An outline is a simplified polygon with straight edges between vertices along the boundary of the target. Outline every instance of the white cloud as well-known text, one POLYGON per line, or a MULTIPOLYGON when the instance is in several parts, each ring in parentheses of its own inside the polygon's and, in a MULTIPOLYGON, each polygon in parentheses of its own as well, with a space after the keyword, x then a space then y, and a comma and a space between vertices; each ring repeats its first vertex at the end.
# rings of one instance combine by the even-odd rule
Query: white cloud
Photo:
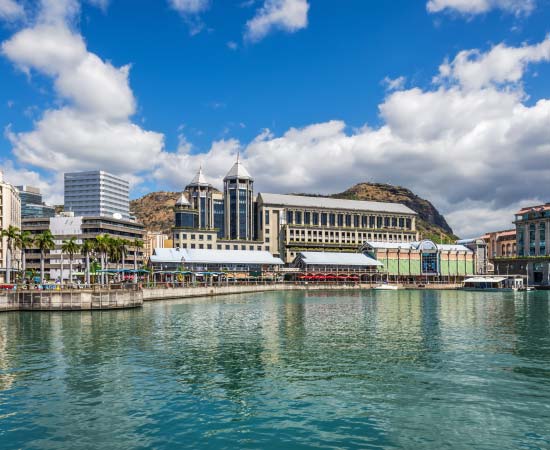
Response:
MULTIPOLYGON (((498 71, 492 70, 483 83, 466 83, 463 78, 451 77, 429 90, 414 88, 390 92, 379 108, 383 125, 378 128, 363 127, 351 132, 343 121, 331 121, 290 129, 279 137, 265 130, 247 145, 231 140, 216 142, 208 152, 203 154, 169 154, 156 170, 154 176, 161 181, 167 173, 183 187, 200 164, 218 187, 239 150, 244 164, 256 178, 257 191, 326 193, 340 192, 358 181, 386 182, 407 187, 433 202, 446 215, 458 234, 465 237, 480 234, 490 229, 511 227, 512 214, 520 205, 538 201, 550 179, 550 99, 541 99, 533 105, 524 104, 525 96, 521 88, 500 85, 502 80, 519 81, 515 75, 497 76, 498 71)), ((495 65, 504 68, 502 73, 509 74, 509 65, 504 63, 495 65)), ((527 58, 526 63, 543 59, 527 58)), ((482 60, 488 55, 478 53, 482 60)), ((520 73, 527 68, 522 63, 520 73)))
POLYGON ((251 41, 258 41, 262 39, 274 29, 280 29, 289 32, 294 32, 307 27, 309 5, 307 0, 265 0, 263 6, 256 11, 256 15, 246 23, 245 39, 251 41))
POLYGON ((455 12, 467 15, 472 15, 486 13, 494 9, 499 9, 515 15, 529 15, 534 9, 536 4, 535 0, 429 0, 427 4, 427 10, 432 13, 436 13, 444 11, 455 12))
POLYGON ((208 9, 210 5, 210 0, 169 0, 169 3, 173 9, 183 14, 196 14, 204 11, 208 9))
POLYGON ((391 78, 387 76, 382 80, 382 84, 385 85, 387 91, 392 91, 401 89, 405 86, 406 79, 404 76, 400 76, 394 79, 391 78))
POLYGON ((24 9, 20 4, 13 0, 0 0, 0 19, 10 21, 17 20, 23 18, 25 14, 24 9))
POLYGON ((528 64, 538 62, 550 60, 550 37, 535 45, 524 45, 520 47, 509 47, 503 44, 496 45, 488 53, 482 53, 478 50, 469 50, 459 52, 452 62, 446 62, 440 66, 439 75, 434 81, 439 82, 450 79, 461 84, 464 88, 477 89, 495 84, 518 83, 522 78, 528 64))
POLYGON ((210 0, 168 0, 169 4, 174 10, 178 11, 188 26, 190 35, 195 35, 201 32, 204 28, 204 23, 200 17, 199 14, 210 8, 210 0))
POLYGON ((23 29, 2 44, 2 53, 18 67, 32 76, 35 71, 51 77, 54 81, 55 90, 62 105, 59 109, 46 110, 35 123, 35 130, 28 132, 17 132, 10 130, 6 133, 12 144, 14 153, 20 161, 39 167, 61 171, 97 168, 101 167, 120 173, 133 173, 150 169, 152 160, 163 150, 163 135, 143 130, 129 119, 135 113, 136 102, 129 85, 129 66, 116 67, 88 51, 82 36, 70 28, 70 21, 79 10, 79 4, 69 0, 44 0, 36 25, 23 29))

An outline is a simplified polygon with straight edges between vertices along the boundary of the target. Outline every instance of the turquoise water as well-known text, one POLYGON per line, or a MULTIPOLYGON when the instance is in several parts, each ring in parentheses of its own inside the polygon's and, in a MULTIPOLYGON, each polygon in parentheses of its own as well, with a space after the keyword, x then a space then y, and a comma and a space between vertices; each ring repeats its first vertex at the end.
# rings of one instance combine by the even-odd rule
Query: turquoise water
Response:
POLYGON ((550 296, 543 292, 525 294, 442 291, 366 291, 362 292, 268 293, 147 304, 142 310, 71 313, 6 313, 0 315, 0 448, 67 449, 271 448, 550 449, 550 296))

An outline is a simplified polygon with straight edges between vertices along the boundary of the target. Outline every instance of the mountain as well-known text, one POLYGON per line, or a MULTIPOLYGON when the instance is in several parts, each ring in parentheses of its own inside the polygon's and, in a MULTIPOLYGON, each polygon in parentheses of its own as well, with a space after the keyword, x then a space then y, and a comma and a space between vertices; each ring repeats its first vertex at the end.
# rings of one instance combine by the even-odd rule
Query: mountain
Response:
POLYGON ((405 205, 418 213, 417 228, 422 238, 432 239, 436 243, 442 242, 447 243, 454 242, 457 238, 444 217, 429 201, 418 196, 408 189, 403 187, 379 183, 359 183, 352 187, 341 193, 331 195, 330 197, 343 199, 373 201, 400 203, 405 205))
POLYGON ((140 198, 130 201, 130 210, 135 216, 138 222, 143 223, 148 231, 160 231, 169 234, 170 230, 173 225, 174 217, 173 208, 177 200, 181 194, 180 192, 171 192, 159 191, 157 192, 152 192, 140 198))
MULTIPOLYGON (((418 196, 408 189, 387 184, 369 183, 360 183, 341 193, 329 195, 333 198, 401 203, 407 206, 418 213, 417 228, 422 237, 431 239, 437 242, 454 242, 456 237, 445 219, 430 202, 418 196)), ((130 208, 138 221, 143 223, 149 231, 162 231, 169 234, 173 223, 173 206, 182 193, 159 191, 150 193, 140 198, 130 201, 130 208)))

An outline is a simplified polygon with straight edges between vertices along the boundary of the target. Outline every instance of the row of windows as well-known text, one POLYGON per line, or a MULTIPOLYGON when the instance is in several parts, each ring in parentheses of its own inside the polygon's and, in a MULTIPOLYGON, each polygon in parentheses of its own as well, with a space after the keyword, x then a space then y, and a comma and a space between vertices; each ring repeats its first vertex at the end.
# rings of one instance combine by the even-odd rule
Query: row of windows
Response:
MULTIPOLYGON (((374 216, 338 213, 323 213, 307 211, 297 211, 287 210, 287 224, 303 225, 348 227, 363 228, 399 228, 412 229, 412 219, 402 217, 378 216, 374 216)), ((266 221, 268 221, 268 216, 266 213, 266 221)))
MULTIPOLYGON (((264 250, 262 245, 256 245, 248 244, 250 245, 240 244, 217 244, 216 247, 217 250, 245 250, 256 251, 254 250, 260 251, 264 250)), ((195 243, 188 244, 184 243, 179 247, 186 250, 187 248, 194 249, 213 249, 213 244, 193 244, 195 243)))
MULTIPOLYGON (((359 244, 370 240, 378 241, 401 242, 412 242, 415 238, 415 236, 389 233, 352 233, 351 236, 347 233, 330 232, 323 235, 321 232, 317 235, 306 235, 302 234, 290 235, 288 240, 292 243, 297 242, 328 243, 342 243, 359 244)), ((268 238, 266 238, 266 242, 268 242, 268 238)))

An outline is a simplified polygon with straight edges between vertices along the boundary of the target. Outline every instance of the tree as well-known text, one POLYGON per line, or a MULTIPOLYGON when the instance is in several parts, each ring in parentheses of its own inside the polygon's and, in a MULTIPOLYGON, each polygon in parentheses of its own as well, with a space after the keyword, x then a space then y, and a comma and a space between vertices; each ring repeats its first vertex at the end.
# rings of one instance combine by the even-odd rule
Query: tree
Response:
POLYGON ((45 263, 45 257, 46 251, 51 250, 55 248, 54 236, 52 234, 50 230, 46 230, 41 233, 37 235, 35 239, 35 243, 39 249, 41 254, 40 262, 41 266, 41 282, 44 283, 45 279, 45 271, 44 267, 45 263))
POLYGON ((137 258, 138 250, 143 248, 144 247, 144 243, 143 241, 136 238, 133 242, 132 244, 134 249, 134 272, 135 270, 134 278, 134 282, 137 283, 138 276, 137 269, 137 258))
POLYGON ((85 282, 87 286, 90 286, 90 254, 95 250, 96 246, 96 241, 92 240, 84 240, 81 249, 82 252, 85 257, 85 282))
POLYGON ((111 238, 104 234, 96 236, 96 248, 100 255, 101 275, 101 284, 105 284, 105 275, 104 271, 106 267, 107 261, 107 256, 109 252, 111 245, 111 238))
POLYGON ((12 259, 14 246, 18 238, 20 232, 19 228, 12 225, 11 224, 8 228, 1 231, 0 236, 3 238, 7 238, 6 266, 6 276, 5 278, 7 284, 11 282, 12 259))
POLYGON ((17 245, 21 250, 21 261, 22 265, 21 269, 23 274, 23 278, 26 278, 26 250, 33 246, 34 240, 32 234, 28 231, 21 231, 18 236, 17 241, 17 245))
POLYGON ((64 240, 62 246, 62 254, 66 252, 69 256, 69 260, 70 264, 69 269, 69 282, 72 283, 74 278, 72 277, 73 271, 73 265, 74 255, 78 253, 81 247, 77 242, 75 237, 72 237, 68 240, 64 240))

